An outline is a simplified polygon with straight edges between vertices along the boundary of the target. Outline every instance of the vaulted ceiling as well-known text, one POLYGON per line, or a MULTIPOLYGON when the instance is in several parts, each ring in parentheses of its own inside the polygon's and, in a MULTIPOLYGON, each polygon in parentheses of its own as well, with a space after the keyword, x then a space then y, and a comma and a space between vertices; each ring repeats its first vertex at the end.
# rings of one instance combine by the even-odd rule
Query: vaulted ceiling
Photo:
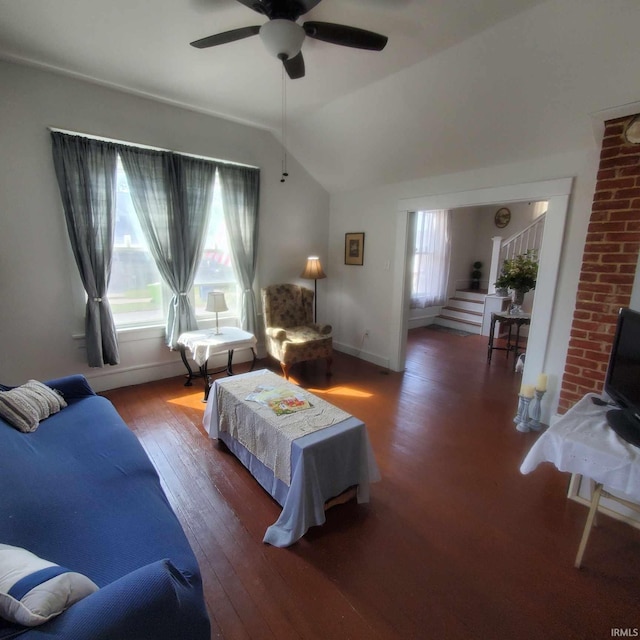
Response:
MULTIPOLYGON (((476 68, 472 59, 464 62, 465 73, 451 74, 449 80, 429 71, 425 64, 497 25, 541 4, 541 0, 324 0, 300 19, 333 22, 355 26, 388 35, 388 46, 381 52, 356 50, 306 38, 303 48, 306 64, 305 78, 286 81, 291 152, 331 192, 411 175, 409 163, 417 164, 419 171, 449 171, 445 150, 451 132, 473 122, 474 103, 483 108, 510 98, 492 93, 494 80, 488 69, 476 68), (436 143, 443 155, 436 165, 418 149, 436 143), (442 121, 443 114, 460 115, 450 105, 464 103, 465 120, 442 121), (416 133, 428 124, 435 138, 416 137, 416 133)), ((0 58, 43 66, 180 105, 272 130, 278 138, 281 130, 282 63, 268 54, 258 36, 203 50, 188 46, 191 41, 219 32, 265 22, 266 18, 234 0, 0 0, 0 58)), ((478 132, 470 130, 467 137, 471 142, 478 132)), ((512 52, 505 50, 501 55, 508 58, 512 52)))

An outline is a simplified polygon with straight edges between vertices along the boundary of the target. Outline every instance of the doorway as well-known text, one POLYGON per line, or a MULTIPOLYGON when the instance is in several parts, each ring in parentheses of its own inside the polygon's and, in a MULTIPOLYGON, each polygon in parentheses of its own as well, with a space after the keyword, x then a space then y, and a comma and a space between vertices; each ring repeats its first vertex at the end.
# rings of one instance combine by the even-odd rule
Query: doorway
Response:
POLYGON ((548 336, 553 310, 556 284, 564 234, 565 223, 572 183, 571 177, 556 180, 497 187, 445 194, 429 195, 400 200, 397 209, 397 228, 395 249, 394 282, 392 305, 393 312, 390 330, 390 369, 401 372, 405 368, 410 284, 410 212, 419 210, 445 209, 538 200, 548 200, 548 207, 540 255, 537 287, 529 336, 530 354, 525 363, 523 379, 531 379, 543 370, 546 359, 548 336))

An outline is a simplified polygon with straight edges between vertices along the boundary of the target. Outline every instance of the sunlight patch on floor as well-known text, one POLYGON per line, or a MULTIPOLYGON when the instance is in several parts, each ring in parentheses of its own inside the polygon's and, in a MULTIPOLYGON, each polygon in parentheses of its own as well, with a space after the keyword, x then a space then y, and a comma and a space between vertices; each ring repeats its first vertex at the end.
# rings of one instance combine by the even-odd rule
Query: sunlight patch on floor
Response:
POLYGON ((204 411, 206 405, 203 401, 204 393, 201 389, 196 392, 186 394, 173 398, 167 400, 167 402, 181 406, 204 411))
POLYGON ((368 398, 373 396, 374 394, 349 387, 343 386, 333 387, 329 389, 320 389, 308 388, 309 392, 319 395, 336 396, 342 396, 358 398, 368 398))

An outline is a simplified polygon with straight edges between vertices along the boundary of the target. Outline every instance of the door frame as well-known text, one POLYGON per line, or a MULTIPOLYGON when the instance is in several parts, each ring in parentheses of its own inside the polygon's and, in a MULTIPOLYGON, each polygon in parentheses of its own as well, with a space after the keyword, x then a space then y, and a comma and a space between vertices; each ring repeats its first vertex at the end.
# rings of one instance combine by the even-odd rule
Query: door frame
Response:
POLYGON ((398 200, 390 339, 390 368, 395 371, 403 371, 405 366, 409 310, 411 245, 410 213, 419 210, 449 209, 494 204, 499 205, 512 202, 548 200, 548 207, 539 260, 539 267, 528 341, 529 347, 522 380, 535 380, 535 376, 544 370, 547 353, 548 338, 554 307, 556 286, 569 201, 574 178, 561 178, 553 180, 502 186, 442 194, 428 195, 398 200))

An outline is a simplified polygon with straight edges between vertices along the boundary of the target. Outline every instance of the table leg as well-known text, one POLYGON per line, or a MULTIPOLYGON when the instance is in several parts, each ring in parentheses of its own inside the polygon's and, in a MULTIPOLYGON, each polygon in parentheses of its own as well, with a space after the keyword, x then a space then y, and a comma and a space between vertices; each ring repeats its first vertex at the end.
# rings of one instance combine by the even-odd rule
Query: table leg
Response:
POLYGON ((193 386, 191 381, 194 377, 193 372, 188 362, 185 351, 185 347, 179 345, 179 349, 182 360, 188 372, 188 378, 184 386, 193 386))
POLYGON ((487 363, 489 364, 491 363, 493 347, 494 339, 495 326, 497 319, 492 313, 490 324, 490 331, 489 335, 488 348, 487 363))
POLYGON ((228 352, 228 356, 227 367, 226 372, 228 376, 232 376, 233 375, 232 364, 232 360, 234 351, 235 350, 231 349, 228 352))
POLYGON ((575 568, 580 568, 585 550, 598 508, 599 502, 603 487, 602 483, 596 483, 592 496, 590 508, 574 564, 575 568))
POLYGON ((252 363, 250 369, 250 371, 253 371, 256 363, 257 357, 257 355, 253 347, 252 346, 251 350, 253 358, 252 363))
POLYGON ((518 355, 519 336, 520 330, 520 324, 518 321, 516 324, 516 337, 514 351, 514 358, 513 369, 515 372, 517 363, 518 355))
POLYGON ((200 368, 200 374, 204 381, 204 397, 203 402, 207 401, 211 384, 209 379, 208 368, 208 358, 200 368))

